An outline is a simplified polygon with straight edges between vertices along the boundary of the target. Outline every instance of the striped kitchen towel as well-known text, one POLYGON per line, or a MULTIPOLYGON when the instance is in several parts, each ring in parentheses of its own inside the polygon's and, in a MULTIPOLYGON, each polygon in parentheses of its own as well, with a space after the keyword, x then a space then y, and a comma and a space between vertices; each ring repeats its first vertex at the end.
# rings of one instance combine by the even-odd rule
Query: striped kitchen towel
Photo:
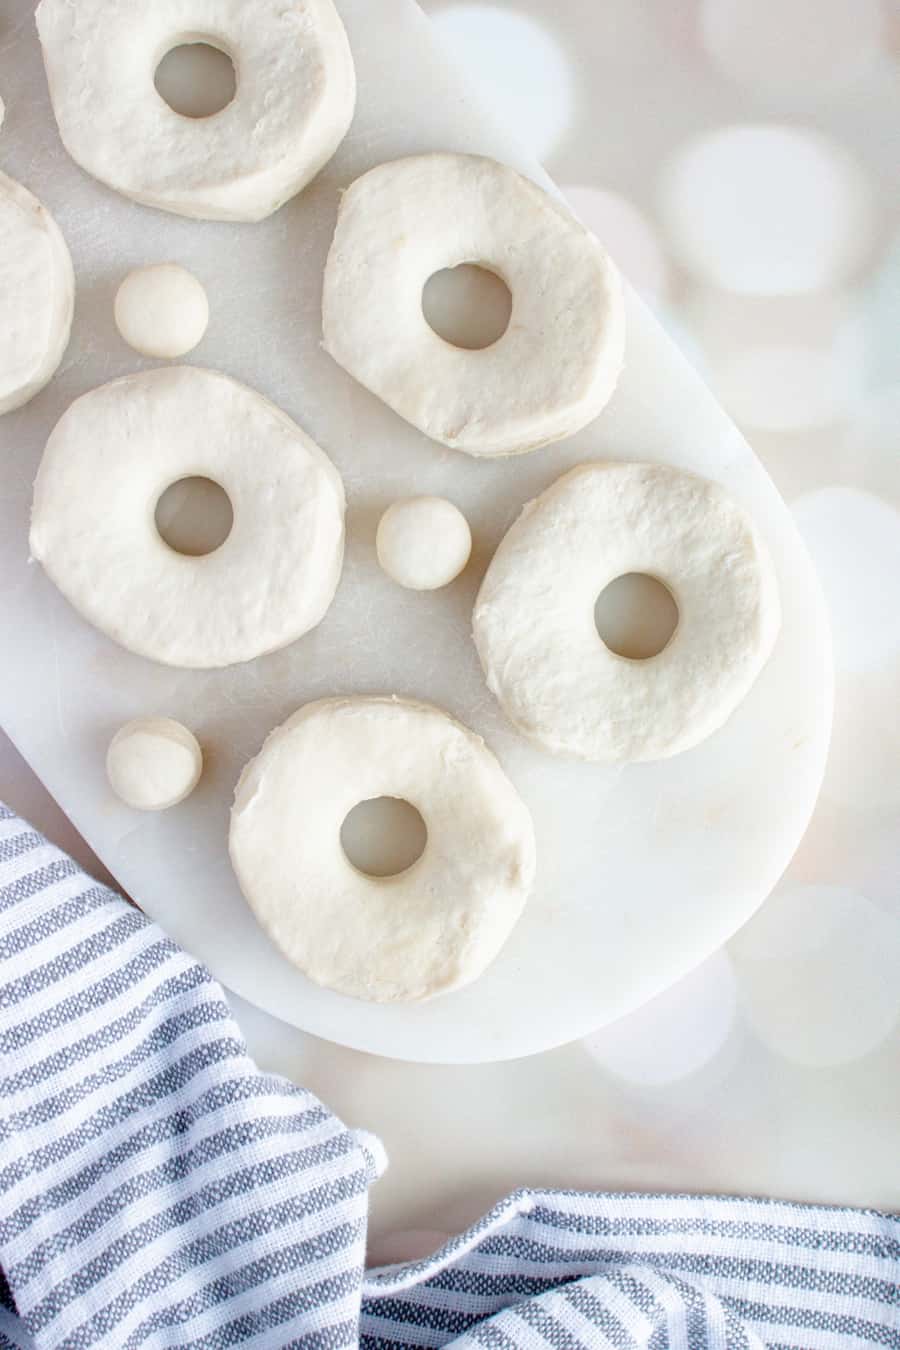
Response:
POLYGON ((822 1347, 900 1346, 900 1219, 869 1212, 734 1199, 520 1191, 429 1260, 367 1272, 364 1267, 368 1188, 386 1164, 377 1139, 348 1129, 308 1092, 255 1068, 216 982, 156 927, 0 806, 0 1346, 36 1346, 40 1350, 231 1347, 397 1350, 401 1347, 626 1348, 822 1347))

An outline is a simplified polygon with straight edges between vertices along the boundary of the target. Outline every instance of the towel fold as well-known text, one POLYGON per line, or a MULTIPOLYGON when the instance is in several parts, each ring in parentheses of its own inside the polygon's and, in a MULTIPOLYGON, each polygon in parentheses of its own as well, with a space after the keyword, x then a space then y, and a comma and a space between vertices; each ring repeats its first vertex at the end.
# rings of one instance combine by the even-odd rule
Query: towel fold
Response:
POLYGON ((740 1199, 518 1192, 428 1261, 364 1272, 368 1189, 387 1163, 375 1137, 348 1129, 310 1093, 253 1065, 218 984, 155 926, 0 805, 0 1267, 0 1345, 53 1350, 224 1347, 397 1350, 401 1347, 674 1347, 900 1347, 900 1220, 873 1212, 740 1199))

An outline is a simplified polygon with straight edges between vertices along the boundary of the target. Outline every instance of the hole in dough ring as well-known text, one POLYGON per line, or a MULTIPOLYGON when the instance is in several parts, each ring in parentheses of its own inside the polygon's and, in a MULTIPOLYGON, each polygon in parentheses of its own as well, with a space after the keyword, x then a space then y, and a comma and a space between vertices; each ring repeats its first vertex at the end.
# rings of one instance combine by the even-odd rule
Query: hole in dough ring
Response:
POLYGON ((395 699, 363 697, 325 700, 307 705, 271 734, 260 753, 247 767, 238 783, 230 828, 230 855, 241 889, 261 925, 284 954, 313 981, 347 995, 378 1002, 421 1000, 460 987, 477 978, 496 956, 520 916, 534 879, 535 843, 531 815, 492 753, 477 736, 434 706, 395 699), (340 830, 349 811, 363 799, 400 797, 418 809, 428 830, 424 854, 405 872, 385 879, 363 875, 345 858, 340 830))
POLYGON ((60 231, 50 214, 25 187, 0 172, 0 239, 2 246, 2 276, 3 317, 0 329, 0 415, 24 405, 47 385, 57 371, 69 341, 74 308, 75 282, 70 252, 60 231))
POLYGON ((217 372, 178 366, 128 376, 87 393, 72 404, 50 436, 36 479, 30 541, 32 554, 74 607, 91 623, 126 648, 158 662, 179 667, 216 668, 242 662, 288 645, 320 622, 331 602, 341 573, 344 541, 344 493, 340 476, 330 460, 288 416, 248 388, 217 372), (235 520, 226 541, 216 550, 198 558, 175 552, 160 538, 154 518, 158 499, 174 481, 200 476, 218 483, 230 498, 235 520))
POLYGON ((508 166, 477 156, 436 153, 386 163, 360 177, 344 195, 325 273, 323 308, 324 346, 342 367, 407 421, 437 441, 479 457, 523 453, 573 434, 599 415, 614 390, 622 366, 625 337, 624 303, 619 275, 599 242, 559 203, 508 166), (454 347, 432 330, 422 311, 423 289, 434 273, 466 263, 497 273, 512 294, 512 313, 505 335, 480 351, 454 347))
POLYGON ((63 142, 76 163, 109 187, 143 204, 196 218, 242 221, 262 220, 302 189, 333 155, 351 123, 355 100, 355 74, 347 36, 331 0, 103 0, 40 0, 37 20, 53 107, 63 142), (203 119, 185 118, 170 108, 154 87, 158 63, 174 47, 198 42, 220 48, 234 62, 237 84, 235 98, 219 113, 203 119))
POLYGON ((719 486, 678 469, 652 464, 588 463, 568 472, 527 507, 502 541, 484 579, 474 610, 474 636, 488 684, 512 722, 527 736, 551 752, 596 761, 640 761, 664 758, 693 747, 720 727, 744 699, 771 654, 781 622, 777 582, 771 560, 749 517, 719 486), (679 609, 679 623, 664 650, 648 660, 630 660, 607 649, 595 628, 594 607, 598 593, 617 577, 631 573, 648 574, 668 587, 679 609))

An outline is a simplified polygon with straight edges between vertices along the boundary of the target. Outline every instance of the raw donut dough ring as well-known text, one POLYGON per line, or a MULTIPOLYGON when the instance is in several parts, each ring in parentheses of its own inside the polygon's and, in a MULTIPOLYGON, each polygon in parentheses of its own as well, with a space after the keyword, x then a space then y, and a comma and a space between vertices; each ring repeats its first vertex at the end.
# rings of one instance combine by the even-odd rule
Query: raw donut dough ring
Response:
POLYGON ((35 483, 30 550, 65 596, 86 619, 129 650, 167 665, 208 669, 240 663, 290 644, 320 622, 331 602, 340 576, 344 543, 344 493, 341 478, 330 460, 288 416, 248 388, 215 371, 174 366, 128 376, 92 391, 73 402, 50 436, 35 483), (225 489, 235 514, 231 533, 218 550, 194 558, 175 552, 159 537, 154 513, 161 494, 174 482, 197 476, 207 477, 225 489))
POLYGON ((52 217, 36 198, 20 184, 0 172, 0 306, 3 318, 0 328, 0 415, 24 405, 49 383, 61 363, 69 340, 74 309, 75 281, 71 257, 63 236, 52 217))
POLYGON ((508 166, 478 156, 438 153, 406 158, 377 167, 356 180, 343 197, 325 274, 323 312, 324 347, 341 366, 406 420, 437 441, 476 456, 496 456, 527 452, 575 433, 598 415, 613 393, 622 365, 625 336, 624 302, 618 273, 599 242, 559 203, 508 166), (499 275, 512 293, 512 313, 506 333, 489 347, 471 352, 446 343, 430 327, 422 311, 422 289, 436 271, 472 262, 499 275))
POLYGON ((203 760, 202 751, 193 733, 179 722, 166 718, 141 718, 127 723, 114 735, 107 752, 107 775, 114 792, 124 802, 135 809, 147 811, 167 810, 185 800, 194 790, 202 774, 203 760))
POLYGON ((347 35, 331 0, 104 0, 41 0, 36 16, 55 116, 67 151, 80 166, 109 187, 141 203, 193 218, 244 221, 262 220, 301 190, 332 156, 349 128, 355 105, 355 74, 347 35), (173 48, 198 41, 219 48, 233 60, 237 79, 236 97, 223 111, 199 120, 179 115, 164 101, 155 88, 154 75, 160 61, 173 48))
POLYGON ((269 736, 261 752, 244 771, 237 786, 229 839, 231 858, 241 889, 261 925, 284 954, 313 981, 351 996, 381 1002, 420 1000, 455 989, 477 978, 496 956, 520 915, 533 882, 536 846, 530 814, 492 753, 475 734, 433 706, 403 700, 369 697, 325 700, 305 706, 269 736), (424 853, 409 869, 391 878, 372 878, 361 873, 346 859, 339 836, 344 819, 360 801, 385 796, 404 798, 420 811, 429 832, 424 853))
POLYGON ((487 680, 514 725, 548 751, 596 761, 644 761, 668 757, 696 745, 723 725, 747 694, 771 654, 780 626, 780 600, 772 562, 750 519, 718 485, 672 467, 638 463, 588 463, 564 475, 526 508, 502 541, 484 579, 474 610, 474 637, 487 680), (679 623, 666 648, 649 660, 631 660, 609 651, 597 632, 593 616, 596 599, 610 582, 627 573, 646 573, 668 586, 679 609, 679 623))

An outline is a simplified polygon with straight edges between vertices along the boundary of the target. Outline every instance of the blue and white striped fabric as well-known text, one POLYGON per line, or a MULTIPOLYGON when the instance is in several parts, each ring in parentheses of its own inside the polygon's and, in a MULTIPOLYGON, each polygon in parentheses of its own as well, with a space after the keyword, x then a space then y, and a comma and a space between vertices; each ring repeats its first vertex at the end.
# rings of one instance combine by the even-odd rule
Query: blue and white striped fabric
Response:
POLYGON ((308 1092, 256 1070, 215 981, 155 927, 0 806, 0 1268, 0 1345, 52 1350, 231 1347, 397 1350, 401 1347, 624 1348, 845 1347, 900 1346, 900 1220, 875 1213, 747 1200, 520 1192, 428 1261, 364 1272, 368 1188, 386 1163, 378 1140, 348 1130, 308 1092))

